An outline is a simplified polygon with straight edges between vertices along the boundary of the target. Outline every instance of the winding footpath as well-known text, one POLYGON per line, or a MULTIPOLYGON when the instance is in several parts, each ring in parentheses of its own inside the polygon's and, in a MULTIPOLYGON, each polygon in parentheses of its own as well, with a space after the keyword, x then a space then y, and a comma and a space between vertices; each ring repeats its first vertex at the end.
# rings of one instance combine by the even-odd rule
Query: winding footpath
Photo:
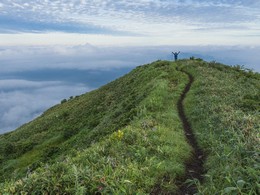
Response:
POLYGON ((194 184, 188 183, 184 181, 188 180, 194 180, 192 179, 199 180, 201 183, 203 179, 204 169, 203 167, 206 157, 202 150, 199 146, 195 137, 193 131, 189 122, 185 114, 184 109, 183 102, 186 96, 186 95, 189 91, 192 84, 194 80, 191 74, 188 73, 184 71, 181 71, 188 75, 189 79, 189 83, 186 86, 177 104, 177 105, 179 116, 182 122, 186 138, 187 141, 192 148, 193 150, 191 158, 185 163, 185 173, 184 177, 179 180, 178 184, 179 190, 177 194, 180 195, 191 195, 196 193, 197 191, 196 185, 194 184))

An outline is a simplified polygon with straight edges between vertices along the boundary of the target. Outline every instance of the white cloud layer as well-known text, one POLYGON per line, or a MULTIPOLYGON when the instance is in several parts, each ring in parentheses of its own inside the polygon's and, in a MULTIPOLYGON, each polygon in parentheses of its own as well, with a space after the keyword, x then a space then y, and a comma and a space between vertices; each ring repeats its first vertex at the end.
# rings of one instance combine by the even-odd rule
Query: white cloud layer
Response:
POLYGON ((40 115, 43 111, 52 106, 58 103, 63 99, 72 96, 81 94, 86 92, 90 90, 86 85, 80 84, 72 85, 60 82, 40 82, 24 80, 0 80, 0 125, 0 134, 6 132, 10 131, 40 115))
MULTIPOLYGON (((117 69, 129 67, 135 67, 135 66, 159 59, 164 59, 171 60, 171 50, 180 50, 184 53, 192 55, 196 54, 202 56, 211 56, 212 59, 230 64, 238 63, 239 64, 243 64, 259 71, 259 59, 258 54, 260 51, 260 46, 214 46, 210 45, 206 46, 182 46, 178 45, 168 46, 156 46, 138 47, 134 46, 130 47, 120 47, 116 46, 112 47, 103 47, 86 44, 87 45, 69 46, 24 46, 0 47, 0 60, 1 68, 0 75, 15 72, 31 71, 49 69, 58 69, 62 70, 66 69, 89 70, 102 70, 117 69)), ((182 57, 191 57, 185 55, 182 57)))
POLYGON ((232 65, 240 64, 260 72, 259 57, 260 47, 238 46, 184 46, 130 47, 100 47, 89 45, 80 45, 76 46, 34 46, 0 47, 0 62, 1 66, 0 75, 0 134, 12 130, 34 118, 51 106, 72 95, 78 95, 89 91, 93 86, 92 82, 105 83, 100 81, 115 79, 114 77, 107 78, 106 73, 96 74, 101 70, 112 71, 116 69, 132 68, 141 64, 145 64, 158 59, 167 60, 172 60, 171 51, 181 51, 179 58, 187 58, 191 56, 200 57, 207 60, 214 60, 232 65), (77 72, 83 72, 80 76, 77 72), (84 78, 88 76, 92 78, 84 78))
POLYGON ((46 69, 68 69, 91 70, 105 70, 113 68, 113 69, 118 68, 133 67, 142 63, 146 63, 152 60, 160 58, 164 51, 168 51, 163 48, 157 48, 141 47, 97 47, 87 44, 88 45, 68 46, 51 46, 29 47, 25 46, 15 47, 0 47, 0 59, 1 69, 0 73, 16 72, 46 69))
POLYGON ((7 80, 0 80, 0 89, 3 91, 7 90, 28 89, 35 89, 42 88, 55 85, 57 86, 58 85, 62 83, 56 81, 52 81, 38 82, 25 80, 13 79, 9 79, 7 80))
POLYGON ((0 121, 0 133, 13 129, 39 115, 42 111, 66 97, 86 92, 90 88, 77 82, 71 83, 67 77, 57 81, 50 80, 38 81, 16 77, 20 73, 32 74, 31 71, 37 71, 40 75, 42 70, 54 71, 61 70, 109 70, 132 67, 159 59, 172 59, 171 52, 181 50, 180 57, 189 57, 193 55, 209 60, 214 60, 234 65, 241 64, 260 72, 259 56, 260 50, 260 5, 259 0, 116 0, 1 0, 0 5, 0 121))

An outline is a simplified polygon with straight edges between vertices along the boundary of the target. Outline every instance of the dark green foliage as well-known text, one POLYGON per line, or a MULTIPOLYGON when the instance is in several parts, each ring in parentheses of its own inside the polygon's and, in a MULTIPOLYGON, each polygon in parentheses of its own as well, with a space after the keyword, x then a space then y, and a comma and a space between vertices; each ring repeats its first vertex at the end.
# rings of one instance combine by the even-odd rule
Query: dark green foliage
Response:
POLYGON ((0 156, 0 164, 4 161, 4 157, 2 156, 0 156))
POLYGON ((189 59, 193 61, 194 60, 202 62, 203 60, 204 59, 193 57, 195 56, 191 56, 189 59))
POLYGON ((260 112, 260 93, 252 95, 245 95, 241 101, 241 105, 243 110, 246 111, 256 111, 260 112))
POLYGON ((8 156, 16 152, 16 150, 14 144, 10 142, 7 142, 4 146, 4 150, 3 148, 4 152, 4 156, 8 156))
POLYGON ((165 61, 162 61, 160 60, 156 62, 155 65, 157 67, 169 66, 169 62, 165 61))
POLYGON ((54 155, 57 155, 60 150, 60 148, 56 146, 48 146, 50 147, 46 148, 43 150, 41 158, 42 162, 46 162, 52 159, 54 159, 54 155))
POLYGON ((71 129, 64 130, 63 133, 63 138, 66 140, 75 135, 80 131, 71 128, 71 129))
POLYGON ((61 102, 62 105, 64 103, 68 101, 65 99, 64 98, 61 102))
POLYGON ((234 68, 233 69, 239 72, 245 70, 245 66, 243 65, 236 65, 232 67, 234 68))

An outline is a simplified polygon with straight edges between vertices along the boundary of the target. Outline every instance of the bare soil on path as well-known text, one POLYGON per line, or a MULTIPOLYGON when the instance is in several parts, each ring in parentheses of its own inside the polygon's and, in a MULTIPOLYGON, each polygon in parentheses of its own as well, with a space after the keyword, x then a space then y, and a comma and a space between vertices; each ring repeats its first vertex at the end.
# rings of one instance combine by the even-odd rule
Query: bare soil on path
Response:
POLYGON ((179 191, 176 193, 179 195, 191 195, 197 193, 197 188, 195 184, 195 183, 188 182, 186 181, 192 180, 196 180, 202 182, 203 180, 203 174, 205 173, 204 166, 204 162, 206 158, 205 154, 198 144, 191 126, 185 114, 184 107, 184 103, 183 103, 187 93, 188 93, 192 84, 194 80, 194 79, 191 74, 183 71, 181 71, 188 75, 189 79, 189 83, 186 86, 177 104, 180 119, 181 119, 187 142, 189 143, 193 150, 191 157, 185 164, 185 174, 181 179, 180 177, 178 183, 179 191))
MULTIPOLYGON (((206 156, 202 149, 199 146, 195 137, 194 133, 185 113, 184 108, 184 103, 183 103, 186 96, 189 91, 194 80, 194 79, 191 74, 188 73, 184 71, 181 71, 188 75, 189 79, 189 82, 185 87, 177 103, 178 113, 182 123, 186 139, 189 144, 192 148, 192 153, 190 158, 185 164, 185 173, 182 177, 176 178, 176 184, 178 188, 178 191, 174 194, 177 195, 192 195, 197 193, 198 192, 197 187, 194 181, 199 181, 201 184, 203 181, 203 176, 205 173, 204 166, 204 162, 206 158, 206 156), (194 182, 189 182, 189 181, 193 181, 194 182)), ((172 193, 166 191, 161 188, 159 184, 157 184, 152 190, 151 195, 172 195, 172 193)), ((169 180, 167 176, 166 176, 162 179, 167 182, 169 180)))

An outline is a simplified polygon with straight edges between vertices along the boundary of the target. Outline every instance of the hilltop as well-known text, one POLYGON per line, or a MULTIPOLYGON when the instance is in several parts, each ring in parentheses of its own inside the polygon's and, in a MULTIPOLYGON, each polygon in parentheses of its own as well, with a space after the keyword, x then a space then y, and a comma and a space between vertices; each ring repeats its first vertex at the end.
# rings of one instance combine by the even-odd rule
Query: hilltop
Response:
POLYGON ((48 193, 53 194, 108 194, 132 194, 136 193, 145 194, 168 194, 190 192, 199 192, 203 194, 226 193, 255 194, 259 193, 259 148, 260 74, 245 70, 241 66, 231 67, 215 62, 208 62, 191 58, 191 60, 180 60, 176 62, 158 61, 138 67, 126 75, 98 89, 80 96, 72 97, 49 109, 36 119, 12 132, 0 135, 0 193, 13 194, 17 193, 40 194, 48 193), (189 173, 195 158, 202 163, 197 176, 189 173), (184 122, 188 123, 191 133, 186 132, 184 122), (193 141, 186 139, 192 133, 193 141), (183 107, 185 122, 180 111, 183 107))

